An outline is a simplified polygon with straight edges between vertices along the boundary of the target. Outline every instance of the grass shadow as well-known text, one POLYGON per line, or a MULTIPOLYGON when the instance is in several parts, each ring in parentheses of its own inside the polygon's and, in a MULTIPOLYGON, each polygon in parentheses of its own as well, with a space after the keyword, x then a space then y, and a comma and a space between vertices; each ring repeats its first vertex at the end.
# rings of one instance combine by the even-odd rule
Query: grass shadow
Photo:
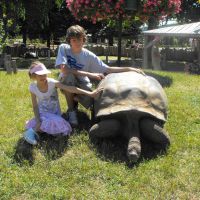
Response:
POLYGON ((130 168, 137 166, 142 162, 146 160, 154 159, 162 155, 166 154, 166 152, 160 151, 160 149, 154 144, 142 138, 141 139, 142 148, 141 151, 141 155, 139 159, 136 163, 131 163, 128 158, 127 155, 127 148, 128 142, 125 138, 121 136, 116 136, 118 137, 108 138, 96 138, 90 137, 90 140, 91 144, 90 148, 97 151, 97 154, 101 159, 113 162, 124 163, 130 168))
POLYGON ((145 74, 154 78, 160 83, 162 87, 170 87, 172 85, 173 81, 173 79, 167 76, 162 76, 152 72, 145 72, 145 74))
MULTIPOLYGON (((40 137, 38 144, 34 147, 33 145, 29 144, 22 138, 17 143, 15 152, 14 159, 17 163, 24 164, 22 163, 27 162, 32 165, 34 162, 34 151, 33 153, 34 148, 36 148, 40 149, 42 153, 46 158, 50 160, 54 160, 60 158, 64 153, 68 146, 68 140, 69 136, 61 136, 63 135, 55 136, 50 135, 48 134, 42 133, 40 134, 39 135, 39 139, 40 137)), ((73 130, 73 131, 80 132, 85 129, 88 133, 88 131, 91 125, 91 122, 89 117, 85 112, 79 111, 78 110, 77 115, 79 123, 79 126, 74 129, 73 130)), ((67 116, 63 113, 62 117, 67 120, 67 116)))
POLYGON ((125 138, 118 136, 110 138, 104 138, 90 137, 90 144, 91 144, 90 148, 93 150, 95 149, 97 153, 97 154, 101 159, 110 161, 115 162, 125 162, 129 161, 127 159, 126 152, 127 142, 125 139, 125 138))
POLYGON ((63 135, 56 136, 52 136, 44 133, 40 133, 42 134, 39 134, 39 140, 37 145, 35 146, 32 145, 28 143, 23 139, 25 138, 20 138, 15 148, 14 161, 21 165, 28 163, 29 165, 33 165, 35 160, 35 155, 34 149, 36 148, 41 150, 41 151, 47 159, 52 160, 54 160, 60 158, 64 153, 68 146, 68 136, 61 136, 63 135))
POLYGON ((168 154, 167 153, 167 149, 165 150, 164 151, 162 147, 157 144, 150 141, 146 139, 142 138, 141 139, 142 148, 140 161, 142 162, 144 160, 149 160, 154 159, 160 156, 168 154))
POLYGON ((76 129, 79 131, 86 130, 88 132, 91 126, 91 122, 90 118, 85 112, 79 111, 78 110, 77 114, 79 125, 76 129))
MULTIPOLYGON (((44 134, 40 134, 40 141, 38 145, 38 148, 42 151, 46 158, 50 160, 54 160, 60 158, 64 153, 68 146, 68 142, 69 136, 61 136, 63 135, 57 136, 53 136, 46 134, 42 133, 44 134)), ((77 115, 79 124, 78 127, 74 128, 73 127, 72 135, 73 133, 73 132, 80 133, 82 130, 86 130, 88 132, 89 129, 91 125, 91 122, 89 117, 86 113, 81 111, 77 111, 77 115)), ((66 120, 68 120, 66 114, 63 114, 62 117, 66 120)))
MULTIPOLYGON (((73 131, 80 132, 84 130, 88 132, 91 126, 91 121, 89 116, 85 112, 81 111, 78 110, 77 112, 78 124, 79 122, 78 126, 73 129, 73 131)), ((66 114, 64 112, 62 116, 65 120, 69 121, 68 120, 68 118, 66 114)))
POLYGON ((69 136, 65 136, 61 135, 57 136, 53 136, 43 133, 41 133, 40 136, 40 140, 37 146, 42 152, 46 158, 50 160, 54 160, 59 158, 63 156, 64 153, 68 146, 68 140, 69 136))
POLYGON ((25 163, 28 163, 29 165, 33 165, 35 159, 34 158, 33 150, 34 146, 28 143, 22 138, 20 138, 15 147, 14 161, 15 161, 19 164, 21 165, 25 163))

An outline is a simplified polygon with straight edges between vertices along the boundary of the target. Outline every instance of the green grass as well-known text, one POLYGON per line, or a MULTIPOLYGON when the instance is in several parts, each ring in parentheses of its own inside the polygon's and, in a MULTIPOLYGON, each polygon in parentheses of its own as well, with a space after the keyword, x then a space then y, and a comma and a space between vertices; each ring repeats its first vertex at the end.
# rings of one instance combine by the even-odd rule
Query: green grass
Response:
MULTIPOLYGON (((126 159, 121 159, 120 151, 123 151, 123 146, 116 142, 117 146, 110 141, 102 141, 98 149, 89 139, 87 131, 83 130, 82 131, 76 130, 74 134, 67 140, 57 140, 50 138, 44 138, 40 145, 33 148, 22 141, 22 137, 25 121, 29 119, 33 116, 28 86, 30 81, 26 72, 22 71, 15 75, 7 75, 2 70, 0 73, 0 84, 1 88, 0 93, 0 199, 5 200, 12 199, 14 200, 39 199, 110 199, 128 200, 133 199, 140 200, 167 199, 199 199, 200 195, 200 172, 199 168, 200 164, 200 91, 199 76, 186 75, 182 73, 162 72, 152 72, 169 85, 165 89, 169 103, 169 116, 165 128, 170 134, 172 143, 166 155, 161 155, 151 159, 142 158, 137 164, 133 166, 128 164, 126 159), (114 157, 103 154, 110 149, 114 157)), ((66 103, 63 96, 59 95, 62 107, 62 111, 65 111, 66 103)), ((87 111, 82 108, 82 111, 87 111)))

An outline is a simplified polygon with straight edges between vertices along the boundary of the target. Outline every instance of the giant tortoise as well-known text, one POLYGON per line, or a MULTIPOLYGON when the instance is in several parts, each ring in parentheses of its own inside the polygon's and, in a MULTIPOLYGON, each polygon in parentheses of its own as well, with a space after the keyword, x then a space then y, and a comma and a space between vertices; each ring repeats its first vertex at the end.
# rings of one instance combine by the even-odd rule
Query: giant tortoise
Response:
POLYGON ((156 144, 166 150, 170 143, 170 139, 167 133, 163 128, 167 118, 167 99, 164 90, 158 81, 152 77, 135 72, 125 72, 121 73, 115 73, 107 75, 99 84, 98 88, 103 87, 103 91, 97 98, 94 103, 94 114, 96 121, 89 131, 90 137, 108 137, 120 134, 128 138, 127 155, 130 161, 136 162, 140 156, 141 152, 141 145, 140 138, 141 136, 156 144))

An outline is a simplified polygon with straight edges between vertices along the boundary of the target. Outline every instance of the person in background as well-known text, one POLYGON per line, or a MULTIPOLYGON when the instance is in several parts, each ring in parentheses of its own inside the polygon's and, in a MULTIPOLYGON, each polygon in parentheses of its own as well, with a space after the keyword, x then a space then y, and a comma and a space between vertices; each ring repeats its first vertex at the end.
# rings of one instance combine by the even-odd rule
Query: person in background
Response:
MULTIPOLYGON (((90 91, 92 86, 91 80, 95 80, 99 81, 103 79, 106 74, 120 72, 133 71, 144 74, 142 70, 136 68, 126 67, 110 67, 100 60, 95 54, 88 50, 83 47, 86 41, 86 32, 83 27, 77 25, 73 25, 67 29, 66 38, 66 42, 69 44, 61 44, 59 47, 57 56, 55 66, 60 69, 61 73, 59 78, 62 83, 66 85, 71 85, 79 87, 86 90, 90 91)), ((78 96, 73 93, 64 92, 67 101, 68 107, 67 111, 69 123, 74 126, 78 126, 77 113, 76 115, 77 106, 77 101, 81 103, 87 109, 92 107, 92 102, 90 97, 79 95, 78 96)))
POLYGON ((159 48, 159 43, 157 42, 154 44, 153 44, 151 52, 152 64, 153 69, 156 70, 161 70, 161 56, 159 48))

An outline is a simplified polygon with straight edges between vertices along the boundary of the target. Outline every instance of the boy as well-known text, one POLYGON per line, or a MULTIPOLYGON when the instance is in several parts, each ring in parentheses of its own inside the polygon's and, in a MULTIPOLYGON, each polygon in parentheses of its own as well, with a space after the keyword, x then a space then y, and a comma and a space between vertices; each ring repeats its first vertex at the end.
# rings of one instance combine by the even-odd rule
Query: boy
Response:
MULTIPOLYGON (((59 47, 58 54, 56 60, 56 67, 60 68, 61 72, 61 81, 63 84, 76 86, 87 90, 91 90, 92 85, 89 79, 97 80, 99 81, 104 78, 104 74, 129 71, 135 71, 144 74, 140 69, 133 68, 127 67, 110 67, 100 60, 95 54, 88 50, 82 47, 86 41, 86 33, 83 27, 78 25, 74 25, 67 29, 66 40, 68 44, 61 44, 59 47)), ((67 101, 68 107, 68 113, 69 121, 72 126, 77 126, 78 122, 76 114, 76 105, 75 101, 79 101, 84 107, 89 108, 92 104, 91 98, 84 96, 78 95, 76 98, 75 95, 71 93, 64 92, 67 101)))

